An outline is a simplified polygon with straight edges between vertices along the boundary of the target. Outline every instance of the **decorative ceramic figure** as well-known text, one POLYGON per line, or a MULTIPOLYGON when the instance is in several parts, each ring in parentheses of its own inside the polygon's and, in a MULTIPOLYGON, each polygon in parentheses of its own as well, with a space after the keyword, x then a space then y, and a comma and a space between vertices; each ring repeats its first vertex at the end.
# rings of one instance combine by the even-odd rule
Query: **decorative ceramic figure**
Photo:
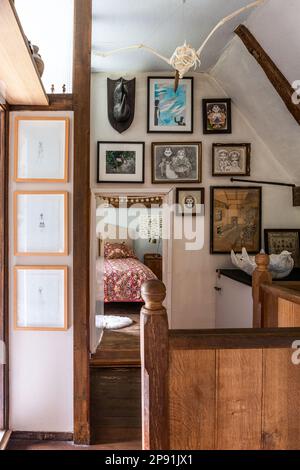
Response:
POLYGON ((32 51, 32 55, 37 67, 40 77, 42 77, 44 70, 44 61, 43 61, 41 56, 39 53, 39 47, 35 45, 31 45, 32 51))
MULTIPOLYGON (((270 260, 269 271, 271 272, 273 279, 281 279, 286 277, 290 274, 294 267, 294 261, 292 257, 290 252, 284 250, 281 254, 277 255, 274 254, 270 255, 270 260)), ((232 249, 231 255, 231 259, 233 264, 237 267, 251 276, 256 269, 255 256, 249 256, 246 249, 244 247, 242 250, 242 254, 235 254, 232 249)))

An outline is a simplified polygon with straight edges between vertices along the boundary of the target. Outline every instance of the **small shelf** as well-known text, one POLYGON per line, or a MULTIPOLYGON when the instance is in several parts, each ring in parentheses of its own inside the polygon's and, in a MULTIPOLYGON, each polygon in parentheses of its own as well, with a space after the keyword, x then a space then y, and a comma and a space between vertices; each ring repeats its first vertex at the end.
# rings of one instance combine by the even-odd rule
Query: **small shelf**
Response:
POLYGON ((14 6, 11 0, 0 0, 0 93, 7 102, 12 105, 48 105, 49 101, 30 51, 28 44, 14 6))

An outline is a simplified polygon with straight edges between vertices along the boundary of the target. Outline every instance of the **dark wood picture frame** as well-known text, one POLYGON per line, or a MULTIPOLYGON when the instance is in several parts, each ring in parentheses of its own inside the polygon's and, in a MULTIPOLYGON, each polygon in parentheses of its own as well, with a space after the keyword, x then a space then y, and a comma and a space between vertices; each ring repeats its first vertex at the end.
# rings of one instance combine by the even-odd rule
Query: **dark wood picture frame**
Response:
POLYGON ((250 176, 251 174, 251 144, 249 143, 239 143, 241 144, 233 143, 234 144, 227 143, 221 144, 223 143, 214 143, 212 146, 212 176, 215 177, 238 176, 250 176), (236 147, 237 148, 244 147, 246 151, 246 159, 245 172, 228 172, 220 173, 216 172, 215 165, 215 150, 219 148, 225 148, 227 147, 232 148, 236 147))
POLYGON ((295 259, 295 267, 299 267, 300 269, 300 228, 298 229, 287 229, 283 228, 285 229, 266 229, 264 230, 264 234, 265 252, 268 254, 274 254, 269 252, 270 251, 269 240, 269 234, 272 233, 281 233, 283 234, 289 232, 294 232, 298 234, 298 242, 299 246, 298 259, 295 259))
POLYGON ((216 98, 214 99, 203 99, 202 102, 202 106, 203 128, 203 134, 231 134, 232 132, 232 112, 231 99, 229 98, 216 98), (212 104, 215 103, 223 103, 227 105, 227 128, 225 129, 218 129, 212 130, 208 129, 207 122, 207 107, 206 109, 207 104, 212 104))
POLYGON ((185 191, 189 192, 189 191, 193 192, 198 191, 201 195, 201 205, 205 207, 205 188, 203 187, 194 187, 190 186, 192 187, 182 187, 176 188, 176 194, 177 214, 175 215, 184 216, 190 216, 194 217, 199 216, 203 216, 205 215, 205 211, 198 213, 195 212, 191 213, 179 212, 178 209, 178 205, 180 204, 179 197, 181 191, 185 191))
POLYGON ((215 190, 239 190, 258 191, 259 197, 259 218, 257 230, 258 238, 258 245, 257 249, 248 251, 248 254, 257 254, 260 252, 262 245, 262 187, 258 186, 212 186, 210 189, 211 209, 210 218, 210 254, 230 254, 231 250, 227 251, 226 250, 222 251, 216 251, 214 241, 214 225, 215 197, 214 199, 215 190))
POLYGON ((152 142, 151 147, 151 180, 152 184, 200 184, 202 183, 202 142, 196 142, 188 141, 186 142, 152 142), (191 181, 179 179, 174 179, 157 181, 155 177, 155 150, 156 146, 176 147, 183 146, 187 146, 189 145, 193 145, 198 147, 198 179, 191 181))
POLYGON ((161 79, 174 80, 174 87, 175 85, 175 78, 171 76, 163 77, 165 76, 148 76, 147 81, 147 133, 152 134, 150 133, 173 134, 193 134, 194 130, 194 77, 185 77, 180 81, 187 80, 191 80, 191 129, 189 130, 178 131, 170 130, 151 130, 150 127, 150 84, 151 80, 156 79, 161 79))
POLYGON ((97 183, 105 184, 111 184, 109 183, 116 184, 143 184, 145 181, 145 142, 127 141, 98 141, 97 144, 97 183), (142 161, 142 179, 138 181, 132 181, 128 180, 124 181, 109 181, 101 180, 99 176, 100 176, 100 150, 101 144, 111 144, 115 145, 122 144, 120 145, 127 144, 133 145, 131 144, 141 145, 143 154, 142 161))

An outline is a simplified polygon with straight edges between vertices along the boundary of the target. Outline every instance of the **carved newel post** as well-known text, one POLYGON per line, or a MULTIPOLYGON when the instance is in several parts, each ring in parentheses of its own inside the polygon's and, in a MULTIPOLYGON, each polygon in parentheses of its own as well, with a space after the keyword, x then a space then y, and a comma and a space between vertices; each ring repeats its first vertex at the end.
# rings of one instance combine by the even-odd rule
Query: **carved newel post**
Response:
POLYGON ((253 328, 262 328, 262 298, 261 285, 264 284, 272 285, 272 275, 268 269, 270 261, 270 256, 264 253, 259 253, 255 258, 256 263, 257 267, 253 274, 252 281, 253 308, 253 328))
POLYGON ((168 343, 168 320, 166 310, 162 304, 166 296, 166 289, 163 283, 157 280, 151 280, 143 284, 141 291, 145 304, 141 311, 141 351, 142 373, 142 414, 143 436, 143 450, 169 450, 168 413, 168 356, 169 352, 168 343))

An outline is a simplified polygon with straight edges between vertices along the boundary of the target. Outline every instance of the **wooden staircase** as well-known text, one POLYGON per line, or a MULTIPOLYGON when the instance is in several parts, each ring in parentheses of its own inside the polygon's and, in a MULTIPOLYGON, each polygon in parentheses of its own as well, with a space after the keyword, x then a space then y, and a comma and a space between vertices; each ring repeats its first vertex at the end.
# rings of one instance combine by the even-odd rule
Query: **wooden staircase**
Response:
POLYGON ((134 324, 127 328, 120 330, 105 331, 100 345, 95 355, 92 356, 90 363, 91 391, 91 436, 92 444, 111 444, 119 442, 129 442, 136 441, 137 448, 141 447, 142 428, 141 421, 141 370, 140 347, 140 317, 138 313, 127 315, 133 319, 134 324))

